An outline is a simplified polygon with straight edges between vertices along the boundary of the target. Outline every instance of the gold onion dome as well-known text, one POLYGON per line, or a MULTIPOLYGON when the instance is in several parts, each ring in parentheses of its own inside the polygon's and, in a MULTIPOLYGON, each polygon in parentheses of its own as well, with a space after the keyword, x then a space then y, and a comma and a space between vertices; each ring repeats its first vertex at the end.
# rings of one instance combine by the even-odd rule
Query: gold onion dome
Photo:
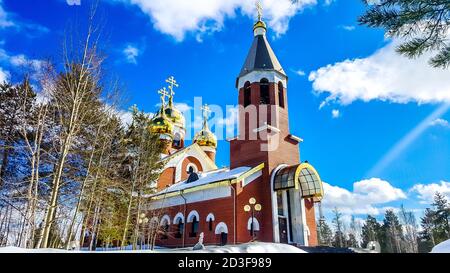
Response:
POLYGON ((174 126, 171 121, 165 114, 163 110, 161 109, 156 116, 152 118, 150 126, 150 129, 152 133, 161 134, 172 135, 173 133, 174 126))
POLYGON ((153 133, 166 135, 172 138, 173 133, 174 129, 174 126, 171 120, 166 116, 165 111, 165 98, 167 95, 165 88, 158 91, 161 95, 161 107, 157 114, 153 117, 150 123, 150 131, 153 133))
POLYGON ((179 110, 174 106, 172 97, 170 97, 169 100, 169 102, 167 106, 164 111, 167 118, 169 118, 173 123, 175 125, 182 128, 185 128, 185 118, 181 111, 179 110))
POLYGON ((203 122, 203 126, 201 130, 195 134, 194 139, 194 143, 196 143, 200 146, 205 146, 215 148, 217 147, 217 139, 216 137, 210 130, 207 123, 207 112, 209 112, 209 109, 206 104, 202 109, 204 114, 203 122))

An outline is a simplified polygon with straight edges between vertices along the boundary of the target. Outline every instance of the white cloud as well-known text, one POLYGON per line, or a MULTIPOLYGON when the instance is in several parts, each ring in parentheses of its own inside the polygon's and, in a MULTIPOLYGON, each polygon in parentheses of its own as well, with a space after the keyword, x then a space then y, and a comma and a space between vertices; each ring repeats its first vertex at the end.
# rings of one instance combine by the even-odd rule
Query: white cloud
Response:
MULTIPOLYGON (((254 1, 242 0, 167 0, 163 1, 155 0, 114 0, 136 5, 146 14, 150 17, 155 28, 161 32, 172 36, 179 41, 183 40, 187 32, 191 32, 196 34, 197 40, 201 40, 199 33, 211 33, 222 29, 226 18, 233 18, 238 11, 244 15, 254 18, 256 17, 255 6, 254 1)), ((295 15, 306 7, 317 4, 317 0, 299 0, 295 3, 290 0, 263 0, 262 2, 264 17, 271 29, 278 35, 284 34, 287 31, 290 18, 295 15)))
POLYGON ((0 28, 4 28, 14 26, 14 24, 8 17, 8 16, 7 12, 3 9, 2 4, 2 0, 0 0, 0 28))
POLYGON ((336 119, 340 117, 341 115, 339 110, 335 109, 333 109, 332 112, 332 118, 336 119))
POLYGON ((356 27, 352 25, 345 25, 341 27, 343 28, 342 29, 346 30, 347 31, 352 31, 356 29, 356 27))
POLYGON ((405 199, 406 195, 401 189, 393 187, 389 182, 376 178, 373 178, 365 180, 359 181, 353 184, 353 192, 337 186, 333 186, 327 183, 323 182, 325 197, 322 202, 324 208, 330 210, 336 207, 344 214, 365 214, 378 215, 383 213, 389 207, 379 206, 390 202, 405 199))
POLYGON ((433 203, 433 198, 436 192, 438 192, 446 196, 448 201, 450 201, 450 182, 442 181, 439 182, 441 183, 421 184, 417 184, 413 186, 410 190, 410 192, 418 194, 417 195, 417 196, 422 204, 429 204, 433 203))
POLYGON ((445 128, 449 128, 450 126, 449 122, 447 120, 440 118, 438 118, 430 122, 430 126, 440 126, 445 128))
POLYGON ((297 73, 297 75, 302 77, 306 75, 306 74, 303 70, 299 69, 297 70, 292 70, 296 75, 297 73))
POLYGON ((137 58, 140 54, 140 50, 136 47, 131 45, 127 45, 127 46, 128 47, 124 48, 123 53, 125 56, 128 63, 137 64, 137 58))
POLYGON ((4 70, 0 67, 0 83, 3 83, 4 81, 8 81, 8 80, 10 76, 9 72, 4 70))
POLYGON ((404 103, 412 101, 420 103, 450 102, 450 82, 449 71, 440 69, 433 68, 427 63, 431 54, 426 54, 416 59, 409 59, 398 54, 395 50, 400 41, 393 40, 370 56, 365 58, 347 60, 333 64, 328 65, 310 73, 309 80, 313 82, 313 89, 318 93, 326 93, 328 96, 325 101, 335 101, 341 104, 346 105, 358 100, 366 101, 377 100, 388 101, 398 103, 404 103))

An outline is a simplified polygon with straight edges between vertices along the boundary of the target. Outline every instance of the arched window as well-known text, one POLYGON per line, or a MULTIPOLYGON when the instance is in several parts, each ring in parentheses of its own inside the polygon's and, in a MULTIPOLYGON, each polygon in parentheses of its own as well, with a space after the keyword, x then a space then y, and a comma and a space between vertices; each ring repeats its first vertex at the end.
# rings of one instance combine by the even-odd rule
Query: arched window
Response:
POLYGON ((213 213, 209 213, 207 217, 206 216, 206 220, 208 223, 208 229, 209 231, 213 231, 213 223, 215 219, 214 215, 213 213))
POLYGON ((251 104, 251 86, 250 82, 247 81, 244 86, 244 108, 251 104))
POLYGON ((171 145, 175 148, 181 148, 181 135, 178 133, 177 132, 174 136, 173 141, 173 145, 171 145))
POLYGON ((256 232, 260 230, 260 226, 258 220, 254 217, 250 217, 248 220, 247 230, 248 229, 250 233, 250 236, 254 237, 256 234, 256 232))
POLYGON ((181 238, 183 233, 184 228, 184 224, 181 218, 178 218, 176 225, 177 225, 176 228, 175 238, 181 238))
POLYGON ((284 90, 283 83, 281 81, 278 84, 278 93, 279 105, 281 108, 285 108, 284 90))
POLYGON ((213 229, 213 220, 211 219, 209 219, 208 223, 208 227, 209 231, 212 231, 213 229))
POLYGON ((161 237, 161 239, 167 239, 168 237, 169 230, 170 226, 169 225, 169 221, 166 219, 162 219, 161 225, 162 233, 163 233, 161 237))
POLYGON ((196 237, 197 235, 199 224, 199 222, 196 216, 193 216, 192 218, 191 231, 189 235, 191 237, 196 237))
POLYGON ((266 78, 262 78, 260 82, 260 104, 270 104, 269 84, 269 82, 266 78))

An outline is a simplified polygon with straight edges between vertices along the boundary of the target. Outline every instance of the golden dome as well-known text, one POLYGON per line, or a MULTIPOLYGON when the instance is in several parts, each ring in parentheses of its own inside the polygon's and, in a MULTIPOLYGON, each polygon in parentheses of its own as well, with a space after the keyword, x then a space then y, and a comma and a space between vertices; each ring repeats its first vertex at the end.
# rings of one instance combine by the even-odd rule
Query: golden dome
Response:
POLYGON ((161 109, 155 117, 151 119, 150 126, 150 130, 152 133, 161 134, 165 134, 171 136, 172 136, 174 128, 174 126, 171 121, 165 114, 162 107, 161 109))
POLYGON ((194 138, 194 143, 196 143, 200 146, 206 146, 216 148, 217 146, 217 139, 215 135, 207 128, 203 128, 201 131, 197 132, 194 138))
POLYGON ((173 104, 172 98, 170 98, 167 106, 164 111, 167 118, 171 120, 173 124, 179 127, 184 128, 185 128, 185 120, 184 116, 181 112, 181 111, 176 108, 173 104))
POLYGON ((203 112, 203 125, 202 129, 198 132, 195 134, 193 142, 196 143, 200 146, 204 146, 216 148, 217 146, 217 140, 216 136, 212 133, 208 127, 207 120, 208 116, 208 112, 210 112, 210 108, 206 105, 201 108, 203 112))

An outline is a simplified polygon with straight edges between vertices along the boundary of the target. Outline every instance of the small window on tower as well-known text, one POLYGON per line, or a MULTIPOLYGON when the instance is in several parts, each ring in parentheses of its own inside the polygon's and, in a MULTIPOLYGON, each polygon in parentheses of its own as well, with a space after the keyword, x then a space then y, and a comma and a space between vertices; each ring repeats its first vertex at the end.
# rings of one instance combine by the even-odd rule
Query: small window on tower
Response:
POLYGON ((244 108, 251 104, 251 89, 250 82, 247 81, 244 86, 244 108))
POLYGON ((263 78, 260 82, 260 104, 270 104, 269 84, 269 82, 267 79, 263 78))
POLYGON ((285 107, 284 94, 284 90, 283 83, 280 81, 278 84, 278 93, 279 105, 282 109, 283 108, 285 107))

